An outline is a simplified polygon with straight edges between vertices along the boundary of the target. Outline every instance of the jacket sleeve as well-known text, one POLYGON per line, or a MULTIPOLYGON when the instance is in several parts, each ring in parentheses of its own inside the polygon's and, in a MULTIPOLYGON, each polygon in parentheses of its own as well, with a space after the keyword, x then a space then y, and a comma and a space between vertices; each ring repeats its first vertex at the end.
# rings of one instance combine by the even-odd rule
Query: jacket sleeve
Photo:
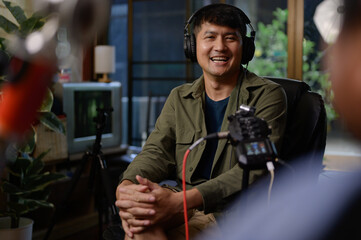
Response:
POLYGON ((265 90, 266 93, 262 95, 256 105, 256 111, 255 116, 266 120, 268 124, 271 128, 271 132, 270 139, 275 145, 278 152, 280 152, 284 133, 286 125, 287 109, 287 102, 285 93, 282 87, 276 84, 273 84, 265 90))
POLYGON ((175 174, 176 165, 174 156, 175 146, 174 128, 175 124, 172 104, 169 96, 156 123, 155 128, 149 136, 142 150, 130 164, 124 173, 123 172, 122 180, 127 179, 136 182, 135 176, 138 175, 147 178, 152 181, 158 183, 166 179, 171 179, 175 174))

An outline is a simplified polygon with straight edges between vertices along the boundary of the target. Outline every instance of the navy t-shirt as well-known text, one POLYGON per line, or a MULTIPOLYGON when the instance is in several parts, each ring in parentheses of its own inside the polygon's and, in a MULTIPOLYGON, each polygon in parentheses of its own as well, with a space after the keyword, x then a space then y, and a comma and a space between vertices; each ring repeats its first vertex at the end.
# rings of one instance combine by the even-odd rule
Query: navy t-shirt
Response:
MULTIPOLYGON (((218 132, 221 130, 221 126, 229 99, 229 97, 225 99, 218 101, 214 101, 206 95, 205 100, 205 123, 206 121, 207 134, 218 132)), ((215 154, 218 144, 218 139, 211 139, 207 140, 205 150, 202 156, 200 163, 197 168, 196 175, 200 176, 206 179, 210 179, 210 176, 215 154)))

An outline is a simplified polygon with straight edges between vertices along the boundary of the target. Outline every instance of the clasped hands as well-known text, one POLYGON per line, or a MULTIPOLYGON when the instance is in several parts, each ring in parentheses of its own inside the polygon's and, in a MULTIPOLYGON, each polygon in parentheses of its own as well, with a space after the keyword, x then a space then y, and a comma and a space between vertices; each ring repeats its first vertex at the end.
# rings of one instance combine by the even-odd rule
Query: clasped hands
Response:
POLYGON ((162 187, 155 183, 154 183, 147 179, 140 176, 135 176, 139 184, 135 184, 127 180, 124 181, 117 187, 116 194, 117 199, 115 204, 119 209, 119 215, 122 220, 122 225, 125 232, 131 239, 134 234, 143 232, 150 227, 160 224, 164 224, 174 216, 182 212, 182 197, 180 193, 176 193, 168 189, 162 187))

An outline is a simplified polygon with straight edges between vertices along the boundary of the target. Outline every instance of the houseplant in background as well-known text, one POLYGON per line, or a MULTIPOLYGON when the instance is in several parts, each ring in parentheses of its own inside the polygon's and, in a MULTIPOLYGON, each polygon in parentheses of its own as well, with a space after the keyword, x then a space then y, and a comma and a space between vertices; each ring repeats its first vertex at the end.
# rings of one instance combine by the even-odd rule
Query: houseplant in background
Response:
MULTIPOLYGON (((4 209, 0 210, 0 217, 4 217, 3 222, 10 221, 10 225, 6 226, 17 230, 4 230, 0 229, 0 238, 3 239, 1 234, 6 234, 7 238, 9 233, 18 235, 25 229, 19 228, 21 221, 21 216, 42 207, 53 207, 53 204, 47 201, 50 191, 48 186, 54 182, 64 178, 64 175, 58 173, 44 172, 44 163, 42 160, 47 153, 45 152, 36 157, 32 156, 33 151, 36 146, 36 133, 32 126, 30 134, 25 143, 21 145, 13 144, 8 147, 12 151, 8 151, 7 158, 8 159, 7 168, 8 177, 2 180, 0 186, 0 192, 6 196, 7 200, 4 209)), ((54 114, 49 111, 53 102, 50 93, 39 112, 39 124, 43 124, 52 130, 64 134, 65 132, 64 127, 54 114)))
MULTIPOLYGON (((272 76, 287 77, 287 57, 288 59, 287 49, 288 39, 286 30, 288 14, 288 10, 278 8, 273 12, 274 18, 270 24, 265 24, 260 21, 257 25, 257 36, 255 41, 256 49, 254 59, 250 62, 249 69, 261 76, 272 76)), ((310 86, 312 90, 320 94, 323 98, 327 114, 328 125, 337 117, 336 113, 332 105, 333 94, 331 88, 331 83, 328 79, 328 74, 321 69, 321 60, 324 54, 323 52, 315 50, 315 43, 305 37, 303 41, 303 80, 310 86)))
MULTIPOLYGON (((34 126, 30 126, 25 139, 22 143, 14 143, 8 144, 6 155, 7 163, 6 170, 7 176, 1 180, 0 194, 7 199, 5 206, 1 206, 0 213, 2 220, 11 221, 11 228, 21 231, 23 229, 19 227, 21 216, 40 207, 53 207, 53 204, 47 201, 50 192, 48 188, 50 184, 63 178, 65 175, 49 172, 44 172, 44 165, 43 158, 49 150, 34 157, 33 153, 36 146, 36 142, 37 134, 34 126)), ((30 33, 42 27, 46 19, 36 14, 28 18, 20 7, 8 1, 3 1, 5 6, 13 16, 17 22, 15 24, 3 16, 0 16, 0 26, 7 34, 16 33, 21 36, 25 36, 30 33)), ((65 134, 65 129, 62 123, 51 110, 53 102, 53 96, 52 91, 48 90, 42 105, 38 110, 38 116, 35 124, 43 124, 48 128, 58 133, 65 134)), ((6 51, 6 43, 5 38, 0 38, 0 49, 4 55, 12 55, 6 51)), ((14 233, 12 230, 0 230, 0 239, 9 239, 9 232, 14 233), (3 232, 6 236, 1 236, 3 232)), ((0 84, 6 82, 6 76, 2 76, 0 84)), ((31 235, 32 229, 29 234, 26 239, 31 239, 31 235)), ((13 238, 14 239, 19 239, 19 235, 13 238)))

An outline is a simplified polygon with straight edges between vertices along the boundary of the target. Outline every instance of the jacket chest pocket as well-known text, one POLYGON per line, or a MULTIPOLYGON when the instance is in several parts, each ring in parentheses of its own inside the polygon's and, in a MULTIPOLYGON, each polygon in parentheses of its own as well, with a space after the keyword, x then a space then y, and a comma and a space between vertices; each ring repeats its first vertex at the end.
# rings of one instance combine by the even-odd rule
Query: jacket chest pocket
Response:
POLYGON ((181 131, 177 132, 176 146, 176 150, 175 155, 176 153, 177 171, 178 173, 182 171, 182 167, 183 161, 184 156, 188 148, 194 143, 195 133, 190 131, 181 131))

